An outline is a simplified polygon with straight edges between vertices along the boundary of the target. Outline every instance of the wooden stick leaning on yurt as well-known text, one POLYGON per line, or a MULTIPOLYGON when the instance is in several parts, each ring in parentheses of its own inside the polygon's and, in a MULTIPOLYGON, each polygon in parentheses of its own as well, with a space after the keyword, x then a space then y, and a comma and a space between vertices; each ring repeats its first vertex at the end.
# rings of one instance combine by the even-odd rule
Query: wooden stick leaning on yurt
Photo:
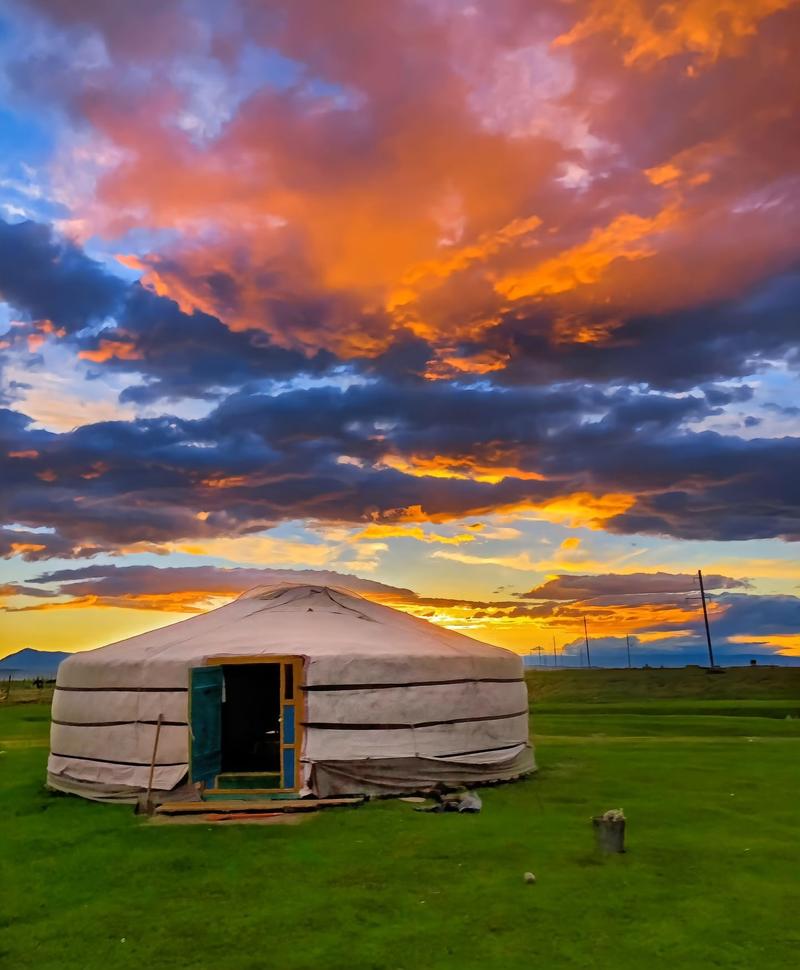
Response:
POLYGON ((152 813, 151 797, 153 784, 155 764, 160 736, 163 714, 159 712, 156 724, 156 729, 150 766, 145 803, 145 809, 148 815, 152 813))

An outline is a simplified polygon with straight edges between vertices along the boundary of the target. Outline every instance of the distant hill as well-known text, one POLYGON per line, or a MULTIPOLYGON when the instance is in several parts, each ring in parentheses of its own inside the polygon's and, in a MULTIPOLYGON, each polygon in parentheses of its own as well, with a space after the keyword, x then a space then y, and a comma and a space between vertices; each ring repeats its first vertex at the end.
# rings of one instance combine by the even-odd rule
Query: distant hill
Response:
POLYGON ((10 674, 13 679, 26 679, 32 676, 54 676, 61 661, 69 657, 70 653, 59 651, 43 651, 30 648, 25 648, 0 660, 0 676, 4 679, 10 674))

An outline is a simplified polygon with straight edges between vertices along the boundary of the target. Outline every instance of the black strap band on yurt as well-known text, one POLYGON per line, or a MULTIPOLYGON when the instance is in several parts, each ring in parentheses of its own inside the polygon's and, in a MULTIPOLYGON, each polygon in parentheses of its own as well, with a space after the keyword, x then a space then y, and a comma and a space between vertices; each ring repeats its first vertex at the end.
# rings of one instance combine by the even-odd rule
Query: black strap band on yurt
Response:
POLYGON ((415 729, 456 724, 500 720, 529 715, 527 710, 504 714, 459 718, 413 723, 369 723, 304 722, 303 727, 320 730, 394 730, 415 729))

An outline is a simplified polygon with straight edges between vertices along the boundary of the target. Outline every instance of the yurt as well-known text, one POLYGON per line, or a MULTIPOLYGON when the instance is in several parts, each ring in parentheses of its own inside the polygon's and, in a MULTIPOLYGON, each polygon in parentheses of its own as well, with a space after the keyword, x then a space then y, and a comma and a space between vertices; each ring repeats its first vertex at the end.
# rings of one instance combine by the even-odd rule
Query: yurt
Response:
POLYGON ((284 584, 253 589, 225 606, 154 631, 72 656, 60 664, 53 701, 48 783, 53 788, 100 800, 135 801, 149 784, 163 799, 190 790, 211 794, 248 788, 269 797, 407 793, 444 785, 480 784, 516 778, 535 769, 528 733, 528 701, 520 657, 367 599, 347 589, 327 586, 284 584))

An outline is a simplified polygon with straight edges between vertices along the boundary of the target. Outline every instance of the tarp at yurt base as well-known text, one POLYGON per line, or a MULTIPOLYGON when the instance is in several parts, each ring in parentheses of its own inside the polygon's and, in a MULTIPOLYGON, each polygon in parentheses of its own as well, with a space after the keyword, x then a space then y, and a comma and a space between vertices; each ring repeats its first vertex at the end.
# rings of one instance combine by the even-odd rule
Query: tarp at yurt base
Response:
POLYGON ((242 789, 325 797, 341 794, 400 794, 445 785, 479 784, 512 779, 535 769, 528 733, 528 701, 521 661, 517 655, 365 599, 344 588, 300 584, 255 588, 223 607, 105 647, 73 655, 60 665, 53 703, 48 782, 51 787, 97 799, 134 801, 146 787, 154 760, 153 788, 162 795, 191 785, 209 791, 242 789))

